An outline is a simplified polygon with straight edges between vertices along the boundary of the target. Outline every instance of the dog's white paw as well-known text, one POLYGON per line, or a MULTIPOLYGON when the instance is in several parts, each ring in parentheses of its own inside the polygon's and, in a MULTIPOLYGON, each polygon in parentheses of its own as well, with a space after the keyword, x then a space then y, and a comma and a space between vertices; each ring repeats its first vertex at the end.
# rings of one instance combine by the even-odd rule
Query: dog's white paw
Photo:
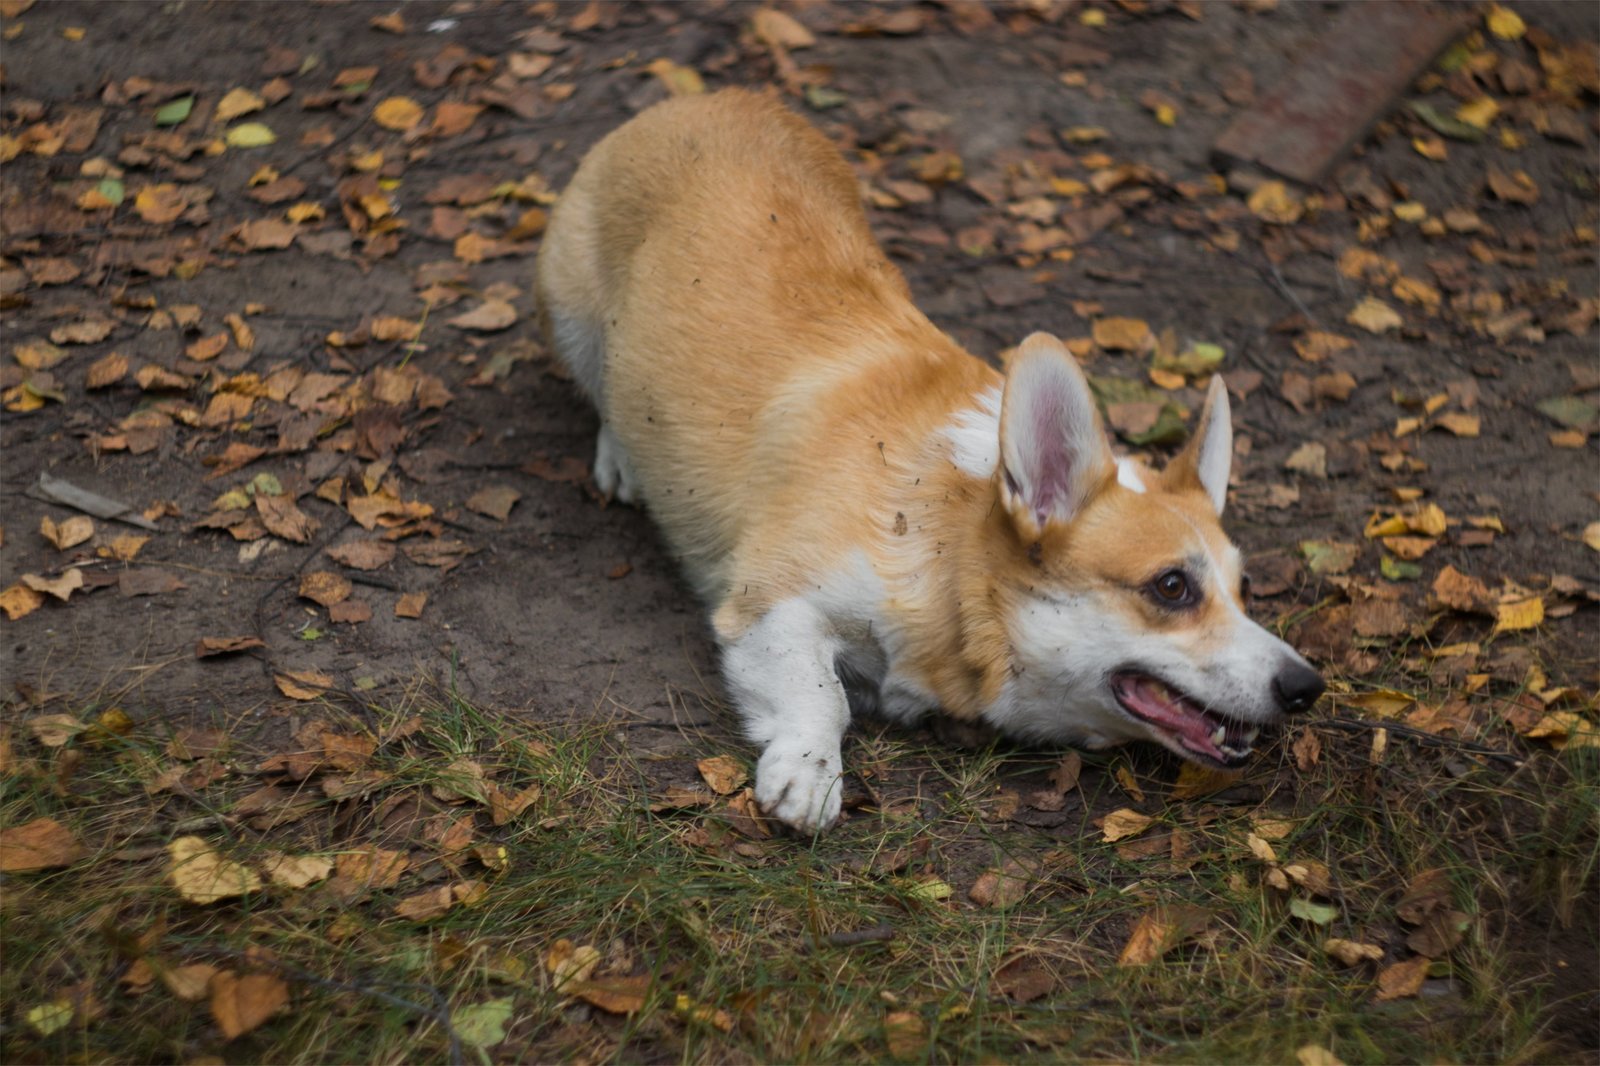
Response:
POLYGON ((608 426, 603 424, 598 434, 593 473, 596 486, 607 497, 625 503, 634 503, 638 498, 636 479, 629 455, 608 426))
POLYGON ((809 834, 830 827, 840 816, 842 784, 839 752, 774 747, 767 748, 759 761, 756 772, 755 798, 765 814, 800 832, 809 834))

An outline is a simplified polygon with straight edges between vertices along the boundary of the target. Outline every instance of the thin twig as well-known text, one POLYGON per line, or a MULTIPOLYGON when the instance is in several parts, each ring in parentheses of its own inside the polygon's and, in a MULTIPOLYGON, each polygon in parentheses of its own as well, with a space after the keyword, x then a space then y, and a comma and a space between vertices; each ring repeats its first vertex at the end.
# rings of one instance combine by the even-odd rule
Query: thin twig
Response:
POLYGON ((1519 769, 1526 760, 1508 752, 1495 748, 1392 722, 1367 720, 1334 715, 1317 718, 1311 725, 1325 725, 1348 732, 1369 732, 1383 729, 1395 735, 1414 740, 1427 746, 1450 748, 1501 761, 1519 769))

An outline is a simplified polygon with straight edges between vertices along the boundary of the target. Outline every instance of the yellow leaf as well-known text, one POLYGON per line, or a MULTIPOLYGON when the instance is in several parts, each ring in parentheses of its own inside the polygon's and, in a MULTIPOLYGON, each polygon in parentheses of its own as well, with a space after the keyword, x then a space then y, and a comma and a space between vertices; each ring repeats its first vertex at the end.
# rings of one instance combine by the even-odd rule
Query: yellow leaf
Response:
POLYGON ((198 836, 184 836, 174 840, 166 847, 172 862, 168 875, 180 895, 189 902, 207 904, 257 891, 261 886, 260 877, 249 868, 221 857, 206 840, 198 836))
POLYGON ((396 131, 406 131, 417 125, 424 117, 424 109, 415 101, 407 97, 396 96, 385 99, 374 108, 373 119, 382 127, 396 131))
POLYGON ((333 861, 316 855, 291 855, 272 852, 262 863, 262 868, 272 882, 293 889, 299 889, 327 878, 333 869, 333 861))
POLYGON ((1170 127, 1174 125, 1176 120, 1176 111, 1172 105, 1163 103, 1157 106, 1154 113, 1157 120, 1161 125, 1170 127))
POLYGON ((728 795, 738 790, 745 782, 748 776, 743 766, 737 760, 725 755, 698 760, 697 767, 702 777, 711 788, 720 795, 728 795))
POLYGON ((1544 622, 1545 612, 1543 598, 1537 596, 1527 599, 1497 604, 1494 632, 1516 631, 1534 628, 1544 622))
POLYGON ((553 987, 559 992, 564 986, 588 981, 602 957, 598 950, 588 945, 574 945, 571 940, 563 938, 556 941, 545 956, 545 968, 552 978, 553 987))
POLYGON ((1497 4, 1492 4, 1486 14, 1485 23, 1492 35, 1503 40, 1516 40, 1521 38, 1526 31, 1525 23, 1516 13, 1497 4))
POLYGON ((319 220, 325 216, 325 209, 319 204, 307 201, 303 201, 290 206, 286 212, 287 219, 296 224, 319 220))
POLYGON ((92 519, 86 516, 78 515, 67 519, 58 525, 48 516, 41 517, 40 534, 58 550, 67 550, 88 540, 93 536, 94 530, 92 519))
POLYGON ((705 92, 705 85, 699 73, 691 68, 682 66, 663 57, 653 61, 644 69, 656 76, 673 96, 701 94, 705 92))
POLYGON ((1443 138, 1436 136, 1431 135, 1414 137, 1411 142, 1415 151, 1426 158, 1436 161, 1445 161, 1448 157, 1448 150, 1443 138))
POLYGON ((1079 14, 1080 24, 1089 27, 1096 28, 1105 26, 1107 21, 1105 12, 1098 8, 1084 8, 1079 14))
POLYGON ((1582 537, 1582 542, 1592 550, 1600 552, 1600 521, 1588 523, 1583 532, 1582 537))
POLYGON ((240 87, 232 89, 219 101, 214 114, 214 120, 218 122, 228 122, 245 114, 260 110, 265 107, 265 101, 260 95, 248 89, 240 87))
MULTIPOLYGON (((29 1009, 25 1015, 27 1022, 40 1036, 50 1036, 70 1023, 74 1014, 74 1008, 70 999, 63 997, 47 1003, 41 1004, 29 1009)), ((83 31, 78 30, 80 38, 83 31)), ((69 32, 64 30, 63 35, 69 32)))
POLYGON ((1106 815, 1101 824, 1104 841, 1111 842, 1137 835, 1149 827, 1155 821, 1150 816, 1142 814, 1129 808, 1123 808, 1106 815))
POLYGON ((1122 317, 1099 318, 1093 323, 1092 332, 1096 345, 1108 351, 1140 351, 1151 342, 1153 335, 1148 323, 1141 319, 1122 317))
POLYGON ((1258 186, 1249 196, 1247 203, 1253 214, 1267 222, 1277 224, 1292 224, 1300 219, 1304 212, 1304 203, 1290 194, 1285 184, 1280 181, 1267 181, 1258 186))
POLYGON ((1572 710, 1546 713, 1543 718, 1524 734, 1531 738, 1546 738, 1556 750, 1563 750, 1568 747, 1589 747, 1600 746, 1600 728, 1572 710))
POLYGON ((1426 205, 1416 201, 1404 201, 1395 204, 1392 209, 1393 215, 1402 221, 1411 222, 1419 222, 1428 216, 1426 205))
POLYGON ((276 137, 272 130, 263 123, 251 122, 231 127, 223 137, 228 147, 243 148, 263 147, 275 143, 276 137))
POLYGON ((1457 109, 1456 116, 1459 120, 1479 129, 1487 129, 1498 114, 1500 109, 1498 102, 1486 94, 1464 104, 1457 109))
POLYGON ((1403 323, 1403 319, 1392 307, 1374 297, 1369 296, 1361 300, 1346 316, 1346 321, 1374 334, 1381 334, 1400 327, 1403 323))

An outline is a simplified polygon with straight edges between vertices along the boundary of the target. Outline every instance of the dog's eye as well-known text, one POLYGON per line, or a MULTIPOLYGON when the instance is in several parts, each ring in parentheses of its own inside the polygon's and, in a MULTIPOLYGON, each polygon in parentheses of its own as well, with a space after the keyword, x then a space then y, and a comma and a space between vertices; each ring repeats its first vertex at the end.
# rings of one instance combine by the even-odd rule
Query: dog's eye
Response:
POLYGON ((1156 577, 1152 587, 1158 599, 1170 605, 1182 605, 1191 599, 1190 581, 1186 573, 1178 568, 1162 572, 1156 577))

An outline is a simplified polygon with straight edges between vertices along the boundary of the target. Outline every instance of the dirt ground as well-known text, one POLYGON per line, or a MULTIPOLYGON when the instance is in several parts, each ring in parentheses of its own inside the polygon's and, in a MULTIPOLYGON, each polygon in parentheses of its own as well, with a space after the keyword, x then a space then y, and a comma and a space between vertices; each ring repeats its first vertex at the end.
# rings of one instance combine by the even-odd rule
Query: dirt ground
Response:
MULTIPOLYGON (((1217 174, 1209 145, 1240 109, 1274 85, 1341 12, 1339 3, 866 7, 818 2, 788 9, 816 36, 810 47, 776 50, 751 31, 752 6, 719 3, 583 5, 419 2, 403 6, 403 33, 371 26, 375 5, 189 3, 43 3, 5 21, 3 132, 19 146, 0 170, 6 354, 58 333, 58 351, 7 361, 1 587, 80 572, 84 586, 3 621, 6 718, 120 707, 135 723, 222 725, 264 751, 301 721, 304 688, 358 701, 393 700, 431 683, 513 721, 611 725, 623 743, 673 769, 712 744, 747 754, 721 692, 704 618, 641 511, 603 503, 584 479, 596 419, 540 346, 530 288, 539 217, 595 140, 696 72, 706 86, 788 84, 792 103, 838 141, 861 171, 875 226, 931 318, 984 359, 1038 328, 1074 340, 1090 375, 1142 385, 1110 397, 1124 446, 1160 459, 1177 439, 1132 445, 1162 403, 1196 410, 1206 374, 1179 370, 1175 389, 1151 391, 1151 351, 1220 345, 1240 439, 1227 527, 1254 562, 1257 617, 1280 623, 1337 681, 1326 713, 1358 719, 1373 711, 1351 695, 1484 678, 1503 698, 1567 690, 1548 705, 1590 714, 1600 676, 1595 312, 1596 130, 1593 85, 1554 91, 1535 45, 1595 44, 1593 9, 1578 3, 1515 4, 1534 36, 1476 43, 1500 61, 1459 68, 1408 94, 1447 114, 1488 89, 1503 109, 1482 141, 1444 138, 1442 160, 1415 147, 1439 138, 1421 118, 1398 107, 1313 194, 1289 186, 1294 217, 1265 221, 1260 176, 1217 174), (38 530, 77 513, 31 491, 44 474, 125 503, 154 529, 97 519, 91 540, 58 550, 38 530), (225 123, 209 119, 226 92, 282 80, 283 98, 225 123), (1440 507, 1449 527, 1403 529, 1393 545, 1366 534, 1372 519, 1440 507), (373 109, 393 95, 414 99, 429 115, 407 132, 386 128, 373 109), (1113 317, 1141 319, 1154 337, 1129 349, 1090 340, 1113 317), (376 570, 337 565, 327 553, 355 543, 400 545, 376 570), (1370 295, 1398 311, 1403 323, 1375 334, 1346 319, 1370 295), (504 301, 515 319, 494 331, 454 326, 451 317, 504 301), (259 120, 276 136, 264 147, 222 146, 223 130, 259 120), (429 130, 441 102, 483 104, 462 130, 429 130), (266 228, 298 203, 319 206, 280 249, 266 228), (307 574, 345 578, 342 608, 302 594, 307 574), (1343 564, 1312 571, 1302 543, 1355 547, 1343 564), (1449 568, 1483 585, 1456 604, 1435 584, 1449 568), (196 657, 202 638, 256 638, 243 653, 196 657), (1491 174, 1524 172, 1534 202, 1496 192, 1491 174), (89 368, 115 353, 128 364, 109 384, 88 387, 89 368), (1538 83, 1519 93, 1500 81, 1514 56, 1538 83), (157 108, 193 93, 193 113, 161 126, 157 108), (1537 599, 1543 621, 1505 624, 1505 609, 1537 599), (378 524, 363 528, 352 499, 387 500, 378 524), (117 206, 83 199, 110 177, 127 197, 117 206), (136 206, 141 188, 168 183, 167 201, 136 206), (420 618, 396 615, 403 596, 423 592, 420 618), (292 391, 315 374, 335 375, 317 396, 292 391), (80 116, 50 152, 48 123, 80 116), (1319 331, 1354 343, 1316 352, 1319 331), (1541 108, 1572 116, 1552 134, 1541 108), (118 535, 149 535, 134 558, 118 535), (218 496, 249 486, 232 513, 218 496), (109 326, 74 344, 78 323, 109 326), (253 408, 216 402, 254 391, 253 408), (517 498, 498 518, 494 489, 517 498), (422 324, 414 342, 393 321, 422 324)), ((1441 718, 1437 701, 1411 727, 1503 747, 1540 718, 1494 734, 1441 718)))

